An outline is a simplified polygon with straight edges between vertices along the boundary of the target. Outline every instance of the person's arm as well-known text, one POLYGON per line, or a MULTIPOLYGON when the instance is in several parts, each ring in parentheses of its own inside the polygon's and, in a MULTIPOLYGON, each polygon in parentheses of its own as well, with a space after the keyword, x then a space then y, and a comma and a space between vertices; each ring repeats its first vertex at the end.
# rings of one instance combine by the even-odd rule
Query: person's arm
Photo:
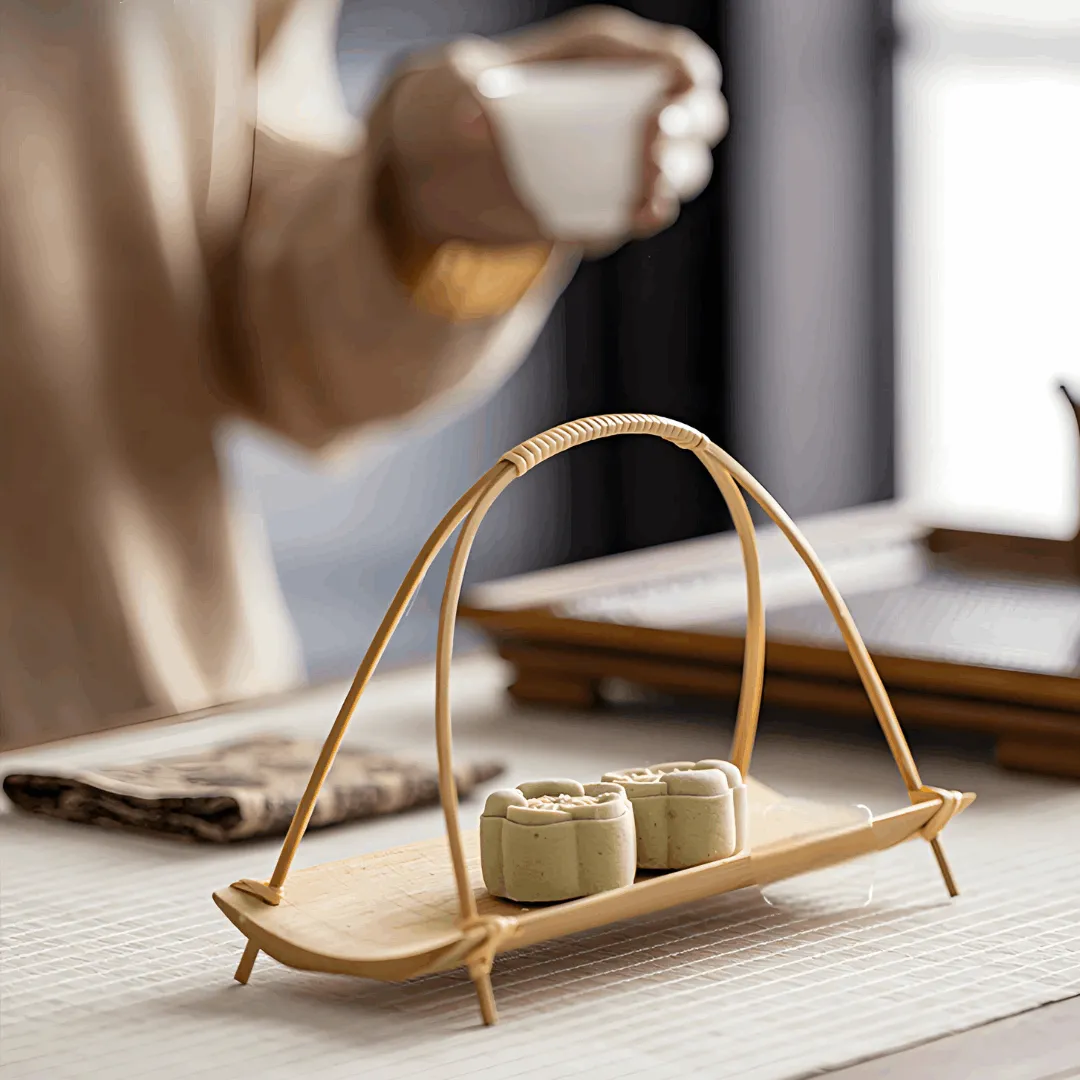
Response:
POLYGON ((430 244, 415 233, 388 164, 395 88, 385 90, 361 134, 347 114, 337 82, 334 51, 337 0, 310 0, 286 9, 270 44, 260 52, 258 115, 250 205, 240 247, 217 276, 225 361, 218 381, 238 411, 306 446, 318 449, 375 421, 403 418, 423 406, 455 408, 500 383, 530 348, 573 267, 573 256, 542 242, 456 248, 430 244))
POLYGON ((614 9, 582 9, 497 42, 469 39, 449 44, 398 71, 370 113, 363 141, 356 140, 337 82, 334 48, 338 0, 259 0, 277 27, 272 42, 259 53, 258 126, 250 206, 241 247, 222 274, 228 366, 219 374, 230 397, 247 413, 308 447, 319 448, 374 421, 407 417, 422 407, 455 409, 500 383, 527 352, 576 264, 578 252, 550 242, 513 189, 474 87, 480 72, 493 65, 517 62, 616 57, 663 62, 672 71, 669 93, 657 107, 642 159, 641 200, 622 240, 659 231, 674 219, 680 202, 703 188, 712 162, 707 149, 721 138, 727 124, 717 58, 697 37, 682 28, 662 26, 614 9), (696 167, 675 178, 663 165, 667 147, 676 143, 691 147, 696 167))

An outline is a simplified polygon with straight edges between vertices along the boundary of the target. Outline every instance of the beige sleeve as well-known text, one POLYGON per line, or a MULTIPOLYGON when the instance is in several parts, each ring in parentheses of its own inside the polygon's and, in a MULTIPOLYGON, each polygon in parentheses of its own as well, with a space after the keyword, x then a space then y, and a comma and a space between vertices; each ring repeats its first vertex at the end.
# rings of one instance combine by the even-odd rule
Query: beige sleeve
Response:
MULTIPOLYGON (((336 73, 334 41, 338 0, 308 0, 289 9, 258 63, 258 119, 251 199, 240 249, 231 269, 228 291, 233 306, 223 382, 230 397, 245 414, 307 447, 319 450, 376 422, 404 419, 420 411, 462 409, 506 378, 528 352, 573 269, 573 253, 545 250, 540 261, 517 260, 524 280, 508 310, 493 314, 462 304, 423 303, 424 295, 454 300, 445 287, 406 285, 384 223, 376 218, 378 119, 372 119, 369 134, 359 133, 344 104, 336 73)), ((463 261, 473 266, 472 278, 513 278, 515 271, 497 258, 478 276, 476 252, 457 253, 458 278, 463 261)))

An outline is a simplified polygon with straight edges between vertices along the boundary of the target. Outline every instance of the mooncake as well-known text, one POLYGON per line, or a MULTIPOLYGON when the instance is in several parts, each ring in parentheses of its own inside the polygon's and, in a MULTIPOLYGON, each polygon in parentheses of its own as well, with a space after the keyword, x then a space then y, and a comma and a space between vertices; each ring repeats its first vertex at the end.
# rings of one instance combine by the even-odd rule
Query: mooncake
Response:
POLYGON ((490 894, 523 903, 551 902, 572 899, 632 885, 637 867, 635 817, 624 787, 615 783, 581 784, 572 780, 547 780, 524 783, 515 788, 498 790, 488 796, 480 823, 481 861, 484 882, 490 894))
POLYGON ((730 857, 743 850, 747 843, 747 809, 746 788, 739 770, 729 762, 712 759, 695 762, 676 762, 629 769, 605 774, 603 782, 617 784, 625 791, 634 812, 638 868, 645 869, 680 869, 730 857))

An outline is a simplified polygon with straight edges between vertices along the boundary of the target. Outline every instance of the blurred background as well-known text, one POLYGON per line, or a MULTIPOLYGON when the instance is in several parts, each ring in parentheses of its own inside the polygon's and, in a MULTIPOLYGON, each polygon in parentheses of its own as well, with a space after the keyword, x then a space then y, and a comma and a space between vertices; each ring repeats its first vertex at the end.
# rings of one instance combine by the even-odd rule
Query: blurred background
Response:
MULTIPOLYGON (((250 513, 264 520, 314 681, 347 674, 356 663, 415 552, 448 506, 507 448, 555 423, 596 412, 658 412, 696 425, 744 462, 795 516, 898 498, 910 501, 927 523, 1066 537, 1077 530, 1075 433, 1055 386, 1063 376, 1080 384, 1080 6, 1070 0, 648 0, 619 6, 697 31, 721 56, 733 122, 709 188, 667 233, 582 268, 527 363, 493 399, 446 425, 377 447, 329 472, 260 433, 236 426, 223 436, 236 488, 250 513)), ((474 582, 719 531, 729 524, 704 472, 659 440, 620 439, 581 448, 516 483, 488 517, 469 571, 474 582)), ((495 34, 578 5, 552 0, 345 0, 339 35, 340 75, 350 105, 361 115, 397 53, 463 32, 495 34)), ((431 655, 441 578, 439 562, 395 638, 387 662, 413 662, 431 655)), ((461 647, 476 641, 463 626, 461 647)))

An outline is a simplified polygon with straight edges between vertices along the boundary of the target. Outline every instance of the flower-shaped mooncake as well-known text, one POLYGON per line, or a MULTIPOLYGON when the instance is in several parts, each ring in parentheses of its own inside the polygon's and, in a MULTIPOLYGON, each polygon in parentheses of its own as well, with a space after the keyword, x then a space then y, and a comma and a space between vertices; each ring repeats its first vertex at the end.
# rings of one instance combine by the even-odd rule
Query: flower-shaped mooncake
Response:
POLYGON ((490 894, 525 903, 567 900, 632 885, 637 867, 634 814, 624 789, 616 783, 582 784, 572 780, 548 780, 524 783, 512 789, 499 790, 488 796, 480 824, 481 859, 484 882, 490 894))
POLYGON ((743 850, 747 842, 747 807, 746 790, 740 771, 731 763, 718 760, 668 763, 604 774, 603 781, 617 784, 624 789, 634 810, 638 867, 645 869, 679 869, 729 857, 743 850))

